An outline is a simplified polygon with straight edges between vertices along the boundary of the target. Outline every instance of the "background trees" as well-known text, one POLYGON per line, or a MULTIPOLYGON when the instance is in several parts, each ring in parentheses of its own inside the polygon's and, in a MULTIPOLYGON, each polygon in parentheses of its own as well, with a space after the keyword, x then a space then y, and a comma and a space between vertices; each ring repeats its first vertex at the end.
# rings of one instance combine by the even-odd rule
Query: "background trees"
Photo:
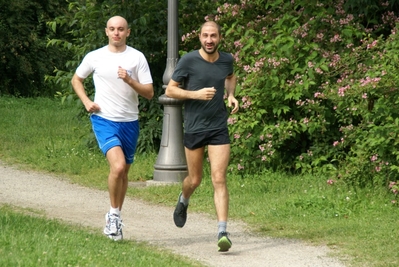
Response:
POLYGON ((398 3, 394 1, 385 2, 369 1, 365 7, 362 1, 312 1, 242 1, 238 4, 225 4, 218 9, 215 19, 224 26, 226 34, 224 48, 235 55, 239 80, 239 96, 242 102, 242 111, 230 118, 233 155, 231 170, 246 173, 258 172, 263 169, 269 169, 299 172, 327 173, 334 179, 340 178, 357 185, 386 184, 398 176, 397 139, 398 135, 397 86, 398 82, 396 52, 398 48, 396 29, 398 3))
POLYGON ((0 72, 0 94, 9 94, 17 96, 53 96, 52 90, 44 81, 44 76, 52 72, 55 66, 62 64, 64 55, 60 54, 58 48, 47 48, 47 39, 53 36, 52 32, 46 27, 46 21, 50 20, 62 13, 65 9, 67 3, 63 1, 33 1, 21 0, 11 1, 1 0, 0 3, 0 72))
MULTIPOLYGON (((161 137, 162 121, 162 108, 157 99, 164 91, 162 78, 166 67, 167 9, 167 1, 102 1, 88 0, 86 1, 69 1, 68 12, 48 22, 48 26, 58 35, 62 33, 62 38, 54 38, 49 41, 49 45, 56 47, 71 55, 71 57, 65 59, 65 66, 57 66, 54 75, 47 75, 46 78, 53 88, 57 88, 57 95, 68 101, 79 101, 71 89, 70 80, 76 68, 86 54, 90 51, 105 45, 107 41, 104 31, 107 19, 117 14, 124 16, 127 20, 131 29, 131 35, 126 42, 144 53, 149 63, 154 81, 155 96, 152 100, 140 99, 140 115, 141 133, 138 148, 139 152, 151 152, 158 151, 161 137)), ((180 31, 184 32, 199 27, 205 16, 215 8, 216 1, 203 1, 199 4, 193 4, 187 0, 179 1, 180 31)), ((93 94, 94 90, 91 80, 86 78, 86 87, 89 95, 93 94)), ((87 136, 88 144, 95 146, 93 136, 87 136)), ((88 124, 88 133, 90 129, 88 124)))
MULTIPOLYGON (((180 48, 181 54, 199 47, 197 31, 201 23, 209 19, 215 20, 222 26, 224 38, 221 48, 235 56, 236 74, 239 78, 237 95, 241 103, 241 111, 229 119, 232 144, 232 157, 230 171, 244 174, 257 173, 266 169, 329 174, 333 180, 340 178, 357 185, 386 184, 398 176, 398 144, 397 61, 398 41, 396 24, 398 20, 398 1, 363 0, 318 1, 248 0, 223 1, 211 0, 196 2, 181 0, 179 4, 179 27, 182 38, 180 48)), ((129 44, 141 50, 148 58, 154 79, 156 96, 152 101, 141 100, 141 120, 142 132, 139 151, 158 151, 162 122, 162 108, 156 98, 163 93, 162 78, 166 63, 167 1, 70 1, 65 3, 42 4, 20 0, 12 2, 18 7, 4 7, 10 18, 1 22, 0 29, 10 41, 0 42, 0 49, 5 76, 1 78, 1 92, 28 96, 51 92, 64 100, 75 101, 69 82, 73 72, 86 53, 105 44, 104 25, 110 16, 119 14, 127 18, 132 30, 129 44), (13 28, 25 33, 16 37, 6 30, 13 28), (37 19, 35 26, 26 27, 33 18, 37 19), (46 84, 40 78, 46 73, 46 84), (44 39, 37 36, 48 38, 47 48, 44 39), (30 75, 37 78, 26 79, 30 75)), ((86 89, 93 93, 91 82, 88 78, 86 89)))

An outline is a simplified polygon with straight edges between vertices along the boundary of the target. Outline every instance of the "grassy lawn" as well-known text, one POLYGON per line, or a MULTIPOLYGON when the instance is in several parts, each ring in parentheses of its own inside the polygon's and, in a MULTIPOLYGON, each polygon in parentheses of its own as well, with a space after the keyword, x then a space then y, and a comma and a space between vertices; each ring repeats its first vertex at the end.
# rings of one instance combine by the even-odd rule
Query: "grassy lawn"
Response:
MULTIPOLYGON (((333 249, 335 255, 355 266, 399 266, 399 252, 396 239, 399 235, 399 211, 397 205, 390 202, 396 198, 385 188, 355 188, 338 181, 332 184, 327 184, 327 178, 308 175, 304 176, 300 175, 295 176, 265 171, 259 175, 245 177, 229 175, 230 203, 230 217, 243 220, 259 233, 267 236, 299 239, 314 244, 324 244, 333 249)), ((63 106, 57 101, 46 99, 21 99, 0 97, 0 160, 27 168, 56 173, 65 175, 74 182, 82 185, 106 190, 108 167, 104 158, 97 149, 88 150, 88 119, 78 119, 79 107, 68 105, 63 106)), ((163 205, 174 206, 180 189, 179 185, 160 187, 129 188, 128 195, 163 205)), ((212 186, 209 179, 205 178, 190 201, 190 210, 210 213, 214 214, 212 186)), ((132 167, 130 181, 151 179, 157 154, 136 155, 135 163, 132 167)), ((83 235, 101 239, 86 229, 76 229, 77 234, 70 237, 73 241, 83 235)), ((14 212, 5 207, 7 216, 26 216, 23 211, 14 212)), ((143 245, 134 243, 134 249, 150 250, 143 245)), ((103 250, 95 247, 90 249, 89 255, 103 250)), ((191 266, 183 259, 181 266, 191 266)), ((209 176, 209 170, 205 170, 205 177, 209 176)), ((83 257, 76 254, 75 261, 83 257)), ((31 220, 41 220, 30 215, 31 220)), ((18 253, 18 249, 6 253, 18 253)), ((168 262, 158 266, 170 266, 168 262)), ((0 255, 4 254, 5 250, 1 248, 0 255)), ((8 219, 0 215, 2 221, 8 219)), ((61 250, 69 250, 69 248, 57 248, 61 250)), ((32 260, 37 260, 38 254, 32 260)), ((168 261, 176 260, 172 257, 168 261)))
POLYGON ((153 247, 150 249, 148 245, 126 240, 119 242, 104 238, 101 234, 88 228, 80 228, 71 226, 59 221, 53 220, 49 220, 31 210, 14 210, 7 206, 0 206, 0 229, 2 233, 8 233, 0 235, 0 266, 146 266, 202 266, 193 261, 153 247))

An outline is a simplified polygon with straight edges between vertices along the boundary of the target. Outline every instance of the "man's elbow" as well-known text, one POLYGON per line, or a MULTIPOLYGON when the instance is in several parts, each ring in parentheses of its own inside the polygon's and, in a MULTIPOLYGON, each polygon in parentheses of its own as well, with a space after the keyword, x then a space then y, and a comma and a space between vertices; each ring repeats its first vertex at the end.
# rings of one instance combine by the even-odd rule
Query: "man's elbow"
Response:
POLYGON ((84 84, 83 83, 83 79, 82 79, 78 76, 75 74, 74 74, 71 80, 71 83, 74 88, 78 83, 84 84))
POLYGON ((165 94, 167 97, 171 97, 170 92, 169 86, 167 86, 165 90, 165 94))
POLYGON ((175 92, 175 91, 172 85, 168 85, 165 90, 165 95, 168 97, 172 98, 176 97, 175 92))
POLYGON ((150 100, 154 97, 154 90, 151 90, 151 91, 148 96, 147 99, 150 100))
POLYGON ((152 84, 149 89, 148 87, 148 91, 145 96, 146 99, 151 100, 154 96, 154 90, 152 84))

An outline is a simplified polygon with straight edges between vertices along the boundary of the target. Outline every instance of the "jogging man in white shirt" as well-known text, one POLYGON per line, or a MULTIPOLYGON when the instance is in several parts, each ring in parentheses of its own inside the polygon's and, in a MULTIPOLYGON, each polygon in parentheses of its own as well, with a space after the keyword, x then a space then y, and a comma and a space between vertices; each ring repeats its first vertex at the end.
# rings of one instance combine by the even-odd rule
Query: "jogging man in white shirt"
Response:
POLYGON ((84 105, 87 111, 91 113, 92 126, 99 146, 108 161, 110 168, 108 179, 108 186, 110 201, 110 211, 105 215, 106 223, 103 233, 113 240, 119 240, 123 239, 121 211, 128 185, 128 172, 133 161, 139 133, 138 113, 139 95, 150 100, 154 94, 152 76, 145 56, 139 51, 127 45, 126 40, 130 33, 127 21, 123 17, 115 16, 108 20, 105 32, 108 38, 108 45, 93 51, 87 54, 77 69, 71 81, 74 90, 84 105), (86 94, 83 81, 93 72, 95 91, 94 103, 86 94))

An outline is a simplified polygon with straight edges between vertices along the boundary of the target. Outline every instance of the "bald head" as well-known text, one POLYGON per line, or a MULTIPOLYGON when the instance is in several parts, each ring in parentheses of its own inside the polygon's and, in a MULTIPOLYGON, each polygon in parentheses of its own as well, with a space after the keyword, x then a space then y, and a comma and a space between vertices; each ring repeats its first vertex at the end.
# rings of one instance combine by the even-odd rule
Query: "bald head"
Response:
POLYGON ((130 29, 128 28, 128 24, 125 18, 124 18, 120 16, 114 16, 109 19, 107 23, 107 28, 106 26, 105 31, 109 41, 109 45, 108 47, 111 52, 121 52, 125 50, 126 46, 126 40, 127 38, 130 34, 130 29))
POLYGON ((110 27, 110 26, 115 24, 125 26, 123 27, 128 28, 128 24, 125 18, 124 18, 120 16, 114 16, 110 18, 107 22, 107 28, 110 27))

